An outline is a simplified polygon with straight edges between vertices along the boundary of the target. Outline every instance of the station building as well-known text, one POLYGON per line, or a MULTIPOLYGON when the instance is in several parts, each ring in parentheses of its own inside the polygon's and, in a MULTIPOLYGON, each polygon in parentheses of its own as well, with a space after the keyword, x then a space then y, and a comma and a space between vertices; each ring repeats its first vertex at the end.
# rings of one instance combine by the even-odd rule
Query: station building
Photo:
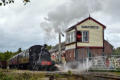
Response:
MULTIPOLYGON (((51 53, 51 59, 56 62, 59 62, 58 58, 59 60, 58 56, 59 58, 59 44, 57 44, 53 47, 52 48, 52 49, 48 51, 51 53)), ((62 42, 61 45, 61 54, 62 52, 61 57, 61 58, 64 57, 65 51, 65 42, 62 42)))
POLYGON ((65 55, 64 53, 66 60, 67 61, 82 60, 86 59, 84 58, 90 57, 101 56, 108 55, 108 56, 112 54, 113 48, 113 47, 109 42, 104 39, 104 31, 106 28, 106 26, 89 16, 89 17, 74 25, 66 30, 66 36, 65 51, 65 55))

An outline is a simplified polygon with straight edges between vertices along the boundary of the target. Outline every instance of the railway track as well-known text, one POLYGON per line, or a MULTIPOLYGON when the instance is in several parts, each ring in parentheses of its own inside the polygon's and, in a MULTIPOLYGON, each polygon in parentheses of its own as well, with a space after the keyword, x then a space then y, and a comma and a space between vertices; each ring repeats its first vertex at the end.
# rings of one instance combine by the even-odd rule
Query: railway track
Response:
POLYGON ((93 76, 100 78, 108 79, 113 80, 120 80, 120 75, 117 75, 109 73, 101 73, 103 74, 99 73, 97 73, 93 76))
POLYGON ((48 77, 51 78, 56 78, 55 75, 58 74, 64 76, 64 78, 73 77, 77 78, 75 79, 78 80, 120 80, 120 75, 117 75, 113 73, 107 72, 78 72, 74 71, 70 72, 73 74, 69 74, 68 72, 58 71, 52 71, 54 72, 48 71, 36 71, 22 70, 10 70, 9 74, 10 73, 14 73, 17 74, 15 73, 21 74, 26 73, 35 74, 39 74, 43 73, 44 74, 48 77))

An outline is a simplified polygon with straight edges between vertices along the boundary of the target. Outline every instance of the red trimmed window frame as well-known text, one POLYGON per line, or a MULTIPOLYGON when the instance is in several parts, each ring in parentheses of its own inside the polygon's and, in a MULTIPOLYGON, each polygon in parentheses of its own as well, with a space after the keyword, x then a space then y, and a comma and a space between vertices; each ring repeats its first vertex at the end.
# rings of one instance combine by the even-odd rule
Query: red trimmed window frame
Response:
POLYGON ((81 41, 77 41, 77 32, 76 35, 76 42, 83 43, 89 43, 89 30, 79 30, 82 34, 82 41, 80 42, 81 41), (83 33, 84 31, 88 32, 88 41, 84 42, 83 41, 83 33))

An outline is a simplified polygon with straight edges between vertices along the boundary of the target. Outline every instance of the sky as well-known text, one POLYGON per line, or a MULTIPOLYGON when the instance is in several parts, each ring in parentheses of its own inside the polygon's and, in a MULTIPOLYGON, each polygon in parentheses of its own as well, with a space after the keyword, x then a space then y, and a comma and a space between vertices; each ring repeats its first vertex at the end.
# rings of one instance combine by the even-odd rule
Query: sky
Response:
MULTIPOLYGON (((64 33, 65 30, 72 25, 88 17, 90 13, 91 17, 92 17, 103 24, 106 25, 105 35, 105 39, 109 41, 115 48, 120 47, 120 15, 119 17, 120 12, 119 7, 120 9, 120 0, 103 0, 105 1, 97 0, 31 0, 31 2, 25 5, 24 4, 22 1, 23 0, 15 0, 15 3, 4 6, 0 6, 0 51, 4 51, 8 50, 11 51, 15 51, 19 48, 26 49, 33 45, 41 45, 45 44, 54 45, 58 43, 58 33, 60 32, 64 33)), ((62 37, 62 41, 64 41, 66 37, 62 37)))

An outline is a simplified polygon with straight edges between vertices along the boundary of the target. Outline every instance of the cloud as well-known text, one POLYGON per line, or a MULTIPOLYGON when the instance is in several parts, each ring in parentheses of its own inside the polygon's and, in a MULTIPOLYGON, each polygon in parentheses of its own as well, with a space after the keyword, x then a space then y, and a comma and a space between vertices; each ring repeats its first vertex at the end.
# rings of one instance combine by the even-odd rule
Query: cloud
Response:
MULTIPOLYGON (((119 6, 120 1, 118 0, 112 1, 114 0, 103 0, 105 1, 97 0, 59 0, 59 3, 58 0, 31 0, 31 3, 28 3, 25 7, 23 4, 21 1, 22 0, 15 0, 17 1, 13 4, 12 4, 5 6, 0 7, 0 51, 4 51, 8 50, 15 51, 17 48, 22 47, 20 48, 26 49, 35 44, 43 44, 45 43, 55 45, 58 41, 58 32, 64 32, 65 29, 71 25, 87 17, 90 12, 93 18, 94 16, 94 18, 107 26, 106 33, 105 32, 106 37, 110 37, 109 40, 115 47, 118 47, 120 43, 119 39, 120 35, 119 29, 119 22, 120 18, 119 15, 120 13, 119 8, 120 4, 119 6), (112 35, 109 35, 109 31, 110 33, 112 35), (114 36, 116 37, 118 38, 114 38, 114 36), (117 43, 115 42, 116 40, 117 42, 117 43)), ((62 41, 66 40, 64 39, 66 38, 62 38, 62 41)))
POLYGON ((52 40, 52 38, 55 39, 56 33, 58 36, 58 33, 63 32, 68 28, 68 26, 79 21, 79 20, 87 15, 88 17, 89 12, 94 12, 100 10, 100 5, 101 6, 98 1, 96 1, 92 4, 94 5, 89 5, 89 0, 68 0, 70 1, 66 1, 64 4, 59 5, 61 6, 58 6, 52 10, 48 12, 47 16, 44 18, 45 21, 41 23, 41 26, 45 26, 43 28, 44 32, 46 35, 46 37, 50 37, 52 40), (93 7, 95 8, 91 10, 89 7, 93 7), (98 4, 99 6, 97 6, 98 4))
MULTIPOLYGON (((13 4, 5 6, 0 7, 0 12, 1 10, 0 17, 0 35, 1 39, 0 44, 0 51, 5 51, 7 50, 14 51, 18 49, 20 47, 24 49, 26 49, 33 45, 38 44, 36 45, 40 44, 44 44, 45 43, 44 40, 44 35, 40 25, 40 21, 41 22, 43 21, 42 17, 46 15, 45 13, 47 13, 53 5, 54 4, 56 3, 56 0, 52 0, 48 2, 48 0, 41 0, 37 1, 33 0, 30 4, 29 2, 25 7, 20 1, 21 0, 17 1, 13 4)), ((61 2, 61 0, 59 4, 63 3, 61 2)), ((56 5, 58 4, 54 5, 54 6, 58 6, 56 5)))

